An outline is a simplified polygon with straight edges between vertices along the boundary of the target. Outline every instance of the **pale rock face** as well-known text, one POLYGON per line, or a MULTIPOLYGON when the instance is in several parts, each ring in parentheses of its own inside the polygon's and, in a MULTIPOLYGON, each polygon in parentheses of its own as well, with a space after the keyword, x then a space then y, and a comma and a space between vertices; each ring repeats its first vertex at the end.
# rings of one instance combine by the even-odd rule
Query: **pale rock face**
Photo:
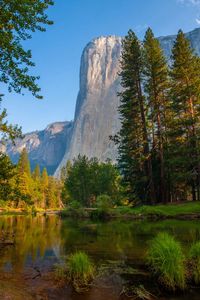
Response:
POLYGON ((49 174, 53 174, 58 166, 67 148, 70 141, 72 125, 72 122, 59 122, 48 125, 46 129, 41 131, 37 131, 30 133, 25 134, 24 139, 16 139, 16 146, 9 142, 5 145, 0 145, 0 149, 2 152, 6 152, 14 163, 17 163, 20 153, 25 147, 28 153, 32 169, 38 164, 40 165, 41 169, 46 167, 49 174))
POLYGON ((88 156, 89 158, 96 157, 102 161, 109 159, 115 161, 117 153, 117 148, 108 136, 115 134, 120 128, 119 116, 118 112, 119 100, 117 94, 120 88, 118 72, 119 72, 119 63, 121 51, 121 37, 109 36, 95 39, 85 47, 81 60, 80 77, 80 90, 77 100, 74 124, 71 143, 68 151, 65 155, 57 172, 58 175, 61 167, 65 164, 67 160, 71 160, 79 155, 79 154, 88 156))

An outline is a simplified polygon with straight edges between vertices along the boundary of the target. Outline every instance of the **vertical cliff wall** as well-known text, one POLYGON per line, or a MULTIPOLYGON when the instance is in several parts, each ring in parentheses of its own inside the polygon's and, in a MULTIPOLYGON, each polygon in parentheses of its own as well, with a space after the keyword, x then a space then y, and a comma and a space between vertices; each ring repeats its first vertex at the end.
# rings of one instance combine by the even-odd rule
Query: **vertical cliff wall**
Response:
POLYGON ((119 70, 119 64, 121 49, 121 38, 114 36, 96 38, 87 45, 82 54, 80 72, 80 88, 77 100, 76 107, 74 125, 72 135, 71 143, 57 171, 57 174, 61 167, 65 164, 67 160, 71 160, 79 154, 88 156, 89 158, 96 157, 101 160, 111 159, 115 161, 117 154, 117 148, 109 138, 110 135, 114 135, 119 130, 120 126, 118 110, 119 102, 117 95, 120 88, 120 83, 118 74, 119 70))

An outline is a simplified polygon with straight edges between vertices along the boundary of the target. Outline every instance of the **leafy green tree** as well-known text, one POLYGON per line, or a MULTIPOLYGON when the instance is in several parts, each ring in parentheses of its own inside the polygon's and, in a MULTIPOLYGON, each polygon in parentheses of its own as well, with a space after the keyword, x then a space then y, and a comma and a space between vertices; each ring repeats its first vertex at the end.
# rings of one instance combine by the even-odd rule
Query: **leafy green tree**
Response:
POLYGON ((20 93, 24 88, 29 90, 32 94, 38 98, 42 97, 39 95, 40 89, 35 81, 39 78, 36 76, 29 75, 29 68, 35 66, 31 59, 32 55, 30 50, 25 50, 24 41, 31 38, 31 33, 37 31, 45 31, 45 25, 49 25, 53 23, 47 19, 46 11, 49 6, 53 5, 53 1, 49 0, 1 0, 0 15, 0 82, 1 82, 7 85, 10 92, 14 90, 15 92, 20 93))
MULTIPOLYGON (((79 201, 83 206, 89 206, 95 203, 97 196, 104 194, 109 196, 113 199, 117 200, 119 194, 120 188, 120 182, 121 178, 117 169, 116 166, 112 165, 111 162, 101 163, 95 158, 89 160, 86 156, 78 156, 78 158, 74 160, 72 165, 69 170, 68 175, 65 181, 63 188, 67 194, 68 199, 73 200, 79 201)), ((67 201, 64 199, 65 203, 67 201)))
POLYGON ((90 193, 92 181, 88 158, 85 156, 79 156, 78 158, 73 161, 73 166, 69 171, 68 176, 65 182, 66 187, 72 200, 77 200, 79 201, 85 206, 89 205, 88 200, 89 202, 91 194, 90 193))
POLYGON ((14 125, 8 124, 8 121, 6 120, 7 114, 6 108, 1 111, 1 99, 0 101, 0 144, 2 144, 6 141, 4 140, 10 139, 13 143, 16 137, 17 138, 21 138, 22 136, 21 128, 16 125, 14 125))
MULTIPOLYGON (((40 88, 37 83, 38 77, 30 74, 30 68, 35 66, 32 60, 32 56, 31 51, 25 48, 24 41, 31 38, 31 34, 36 31, 46 31, 46 25, 51 25, 53 21, 49 21, 46 12, 49 6, 53 5, 53 1, 49 0, 1 0, 0 7, 0 82, 8 87, 9 92, 15 91, 17 93, 22 93, 23 89, 28 90, 37 98, 43 98, 40 94, 40 88)), ((1 132, 0 140, 8 138, 14 141, 14 139, 21 136, 21 129, 17 126, 9 125, 5 120, 7 113, 5 109, 0 114, 0 134, 1 132)), ((0 103, 2 100, 3 94, 0 94, 0 103)))
POLYGON ((0 200, 6 201, 11 199, 13 191, 12 180, 13 178, 16 174, 16 169, 7 155, 3 154, 0 153, 0 200))

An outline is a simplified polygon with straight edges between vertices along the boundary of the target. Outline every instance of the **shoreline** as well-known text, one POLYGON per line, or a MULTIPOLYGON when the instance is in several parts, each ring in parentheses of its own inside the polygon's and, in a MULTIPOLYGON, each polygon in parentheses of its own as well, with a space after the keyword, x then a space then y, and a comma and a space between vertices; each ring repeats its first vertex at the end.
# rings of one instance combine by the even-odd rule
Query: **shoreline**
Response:
POLYGON ((40 209, 32 211, 30 210, 26 210, 22 208, 18 209, 0 208, 0 216, 7 215, 45 215, 58 215, 63 218, 91 219, 111 220, 115 219, 128 220, 144 220, 155 221, 172 219, 175 220, 200 220, 200 202, 190 202, 188 203, 182 203, 162 205, 153 205, 155 206, 142 205, 137 207, 121 206, 114 208, 78 208, 76 209, 68 207, 63 209, 50 209, 44 210, 40 209))

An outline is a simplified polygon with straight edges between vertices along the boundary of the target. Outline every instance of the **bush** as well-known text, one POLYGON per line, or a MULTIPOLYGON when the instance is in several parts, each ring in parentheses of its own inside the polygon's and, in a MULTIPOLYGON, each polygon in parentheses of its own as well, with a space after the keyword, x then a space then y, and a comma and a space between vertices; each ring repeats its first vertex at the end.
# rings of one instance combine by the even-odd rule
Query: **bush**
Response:
POLYGON ((192 277, 194 281, 196 284, 200 284, 200 241, 194 244, 193 244, 190 250, 189 256, 191 260, 192 272, 192 277))
POLYGON ((179 242, 175 241, 174 238, 166 233, 159 233, 156 238, 152 241, 147 257, 147 261, 153 272, 157 277, 158 275, 159 280, 164 286, 170 290, 181 289, 182 291, 185 287, 185 272, 184 261, 185 259, 179 242))
POLYGON ((96 202, 96 206, 99 208, 103 209, 107 209, 112 208, 113 204, 110 196, 102 194, 103 195, 98 196, 96 202))
POLYGON ((80 209, 81 207, 81 206, 80 202, 79 202, 75 200, 74 200, 70 202, 69 205, 71 209, 80 209))
POLYGON ((110 209, 112 208, 113 204, 110 196, 104 194, 97 197, 95 208, 96 206, 97 208, 97 209, 91 212, 90 217, 93 219, 99 219, 103 220, 111 218, 110 217, 110 209))
POLYGON ((76 291, 82 291, 83 289, 87 289, 88 286, 91 281, 94 277, 94 267, 92 263, 86 253, 80 251, 73 254, 71 254, 69 258, 68 265, 68 269, 67 274, 68 272, 68 278, 73 285, 76 291))

